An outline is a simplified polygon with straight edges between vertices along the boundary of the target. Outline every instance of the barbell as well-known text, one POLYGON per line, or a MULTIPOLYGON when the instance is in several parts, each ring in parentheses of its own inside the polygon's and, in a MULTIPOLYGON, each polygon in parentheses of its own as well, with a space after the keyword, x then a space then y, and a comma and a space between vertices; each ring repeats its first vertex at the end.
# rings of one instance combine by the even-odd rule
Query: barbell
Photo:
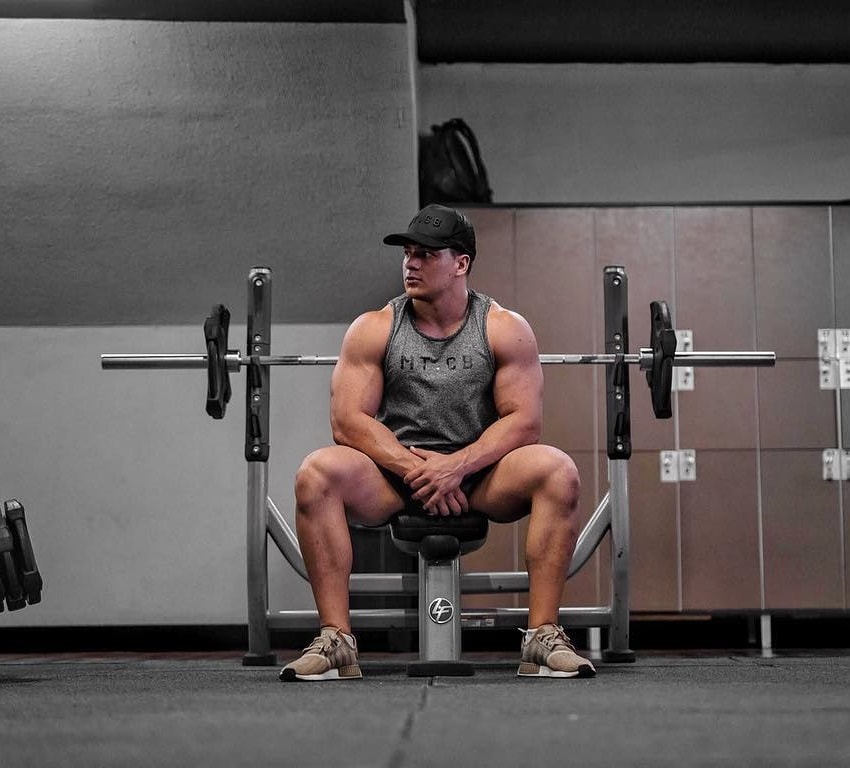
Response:
MULTIPOLYGON (((776 365, 776 354, 771 351, 676 351, 676 338, 667 304, 663 301, 653 301, 650 306, 651 318, 650 346, 641 348, 637 353, 539 354, 540 362, 546 365, 636 365, 645 372, 656 418, 671 417, 672 367, 767 367, 776 365)), ((335 365, 340 358, 336 355, 303 354, 291 355, 265 355, 253 354, 243 357, 238 350, 229 350, 227 341, 230 313, 224 305, 216 305, 203 324, 208 354, 101 354, 101 367, 106 370, 127 369, 206 369, 208 373, 207 413, 217 419, 223 417, 230 397, 229 373, 248 366, 249 370, 267 366, 312 366, 335 365)))
MULTIPOLYGON (((674 367, 768 367, 775 365, 775 353, 762 351, 681 351, 676 353, 672 363, 674 367)), ((206 368, 210 358, 204 354, 101 354, 102 369, 197 369, 206 368)), ((540 363, 546 365, 603 365, 614 364, 621 360, 628 365, 638 365, 641 370, 650 370, 654 356, 650 348, 641 348, 638 353, 620 355, 600 353, 584 354, 539 354, 540 363)), ((224 359, 226 369, 230 372, 236 372, 253 361, 265 366, 321 366, 336 365, 339 360, 338 355, 322 355, 308 354, 292 355, 244 356, 237 350, 229 350, 224 359)))

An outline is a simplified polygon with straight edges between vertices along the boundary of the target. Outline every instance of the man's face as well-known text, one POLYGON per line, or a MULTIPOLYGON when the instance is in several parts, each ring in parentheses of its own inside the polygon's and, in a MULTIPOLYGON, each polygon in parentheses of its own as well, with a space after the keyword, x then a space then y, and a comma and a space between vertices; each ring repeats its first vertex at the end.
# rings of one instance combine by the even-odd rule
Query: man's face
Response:
POLYGON ((422 246, 410 245, 404 247, 403 272, 404 285, 406 293, 415 298, 430 298, 437 295, 449 286, 456 277, 458 272, 460 258, 451 248, 435 249, 428 249, 422 246))

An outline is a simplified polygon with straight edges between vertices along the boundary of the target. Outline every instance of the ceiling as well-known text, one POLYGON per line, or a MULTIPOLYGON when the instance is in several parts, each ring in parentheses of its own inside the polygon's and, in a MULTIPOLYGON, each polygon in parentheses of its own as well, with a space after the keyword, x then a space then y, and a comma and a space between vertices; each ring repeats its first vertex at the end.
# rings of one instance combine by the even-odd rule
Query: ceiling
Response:
POLYGON ((423 62, 691 62, 695 61, 764 62, 850 62, 850 0, 606 0, 524 0, 520 2, 494 2, 486 0, 418 0, 417 9, 419 56, 423 62))
MULTIPOLYGON (((564 63, 569 62, 697 62, 850 63, 850 0, 415 0, 419 60, 425 63, 458 62, 564 63)), ((0 0, 0 18, 75 18, 269 22, 404 23, 404 0, 0 0)))

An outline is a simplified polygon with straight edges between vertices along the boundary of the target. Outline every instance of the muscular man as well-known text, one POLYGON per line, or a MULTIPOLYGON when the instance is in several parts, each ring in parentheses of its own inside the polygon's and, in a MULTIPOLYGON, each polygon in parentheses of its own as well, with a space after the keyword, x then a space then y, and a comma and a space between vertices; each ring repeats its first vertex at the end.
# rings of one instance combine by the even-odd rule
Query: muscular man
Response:
POLYGON ((430 515, 462 515, 472 507, 497 523, 510 523, 530 514, 525 553, 530 586, 528 628, 524 633, 518 676, 587 677, 596 674, 593 665, 576 653, 558 620, 560 597, 578 533, 579 476, 573 461, 559 449, 538 443, 541 431, 543 378, 535 336, 526 319, 467 287, 467 281, 477 249, 473 227, 462 211, 430 204, 415 216, 406 232, 387 236, 383 243, 403 247, 404 293, 379 310, 360 315, 347 330, 331 383, 331 423, 335 444, 310 453, 299 468, 295 481, 297 533, 321 622, 321 635, 280 673, 283 680, 360 679, 356 642, 349 626, 349 582, 353 556, 348 523, 380 526, 410 503, 418 503, 430 515))

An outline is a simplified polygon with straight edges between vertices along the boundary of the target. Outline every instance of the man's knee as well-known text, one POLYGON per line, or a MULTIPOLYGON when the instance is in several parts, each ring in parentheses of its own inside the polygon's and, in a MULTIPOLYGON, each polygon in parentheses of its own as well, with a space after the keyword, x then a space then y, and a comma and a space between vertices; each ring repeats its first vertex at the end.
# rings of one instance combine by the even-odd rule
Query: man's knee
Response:
POLYGON ((314 516, 323 512, 333 511, 336 518, 338 512, 343 511, 351 521, 371 525, 380 525, 402 506, 401 501, 373 462, 361 452, 342 446, 327 446, 316 450, 305 457, 295 475, 296 512, 302 516, 314 516))
POLYGON ((561 450, 552 446, 538 445, 538 457, 536 462, 542 491, 553 498, 569 512, 575 509, 578 503, 581 485, 578 469, 570 456, 561 450))
POLYGON ((295 477, 295 493, 297 509, 302 511, 316 500, 325 497, 334 485, 333 473, 334 465, 327 448, 320 448, 306 456, 297 470, 295 477))

